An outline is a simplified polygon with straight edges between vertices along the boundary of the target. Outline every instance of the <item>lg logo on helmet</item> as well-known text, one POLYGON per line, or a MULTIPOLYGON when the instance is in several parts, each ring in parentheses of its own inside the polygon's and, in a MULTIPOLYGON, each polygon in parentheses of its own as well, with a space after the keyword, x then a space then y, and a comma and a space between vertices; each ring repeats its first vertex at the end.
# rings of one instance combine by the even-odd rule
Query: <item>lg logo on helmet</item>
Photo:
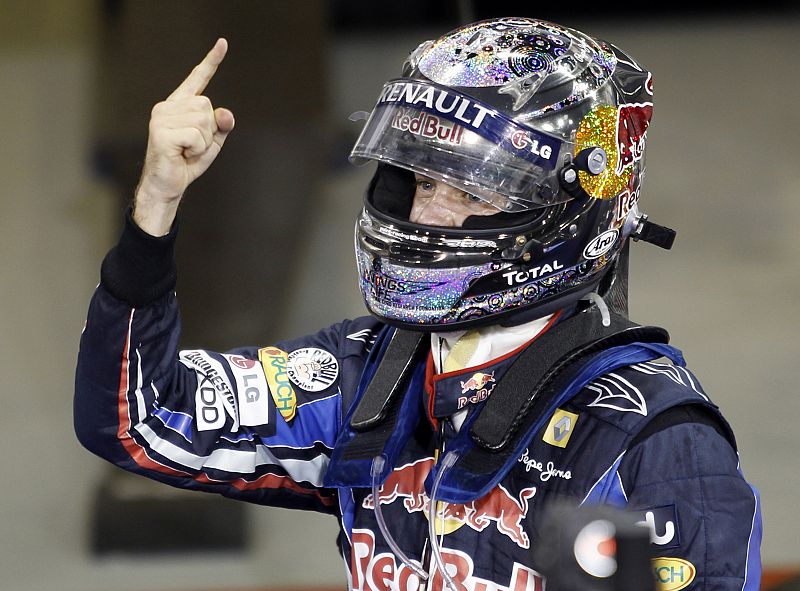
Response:
POLYGON ((513 133, 511 137, 512 145, 519 150, 523 150, 530 146, 530 150, 533 154, 541 157, 545 159, 550 159, 552 152, 552 148, 547 145, 540 146, 538 140, 532 140, 525 131, 518 130, 513 133))
POLYGON ((611 229, 595 237, 585 248, 583 252, 584 259, 595 259, 600 257, 607 253, 613 246, 617 240, 619 233, 618 229, 611 229))

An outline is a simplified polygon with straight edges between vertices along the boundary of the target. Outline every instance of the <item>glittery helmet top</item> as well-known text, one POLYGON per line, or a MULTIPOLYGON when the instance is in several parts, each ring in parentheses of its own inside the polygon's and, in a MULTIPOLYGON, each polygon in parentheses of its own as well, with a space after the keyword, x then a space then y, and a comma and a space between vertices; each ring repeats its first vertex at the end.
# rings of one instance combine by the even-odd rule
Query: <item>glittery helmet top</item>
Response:
POLYGON ((365 197, 365 206, 356 226, 356 244, 361 288, 370 311, 391 324, 425 330, 450 330, 483 323, 518 322, 563 307, 598 287, 641 217, 636 206, 644 170, 644 147, 652 110, 651 75, 617 47, 568 28, 534 19, 504 18, 470 24, 419 46, 404 64, 403 77, 388 81, 350 156, 353 162, 379 161, 380 165, 365 197), (450 184, 497 207, 496 215, 469 217, 461 228, 422 226, 408 220, 414 189, 413 172, 450 184))
POLYGON ((436 83, 456 87, 502 87, 499 91, 514 98, 513 110, 518 110, 539 92, 543 84, 552 87, 566 77, 577 82, 570 87, 571 92, 559 100, 535 110, 535 115, 559 109, 582 100, 602 86, 612 74, 616 60, 612 51, 582 33, 542 21, 509 18, 476 23, 459 29, 433 42, 419 46, 416 66, 423 75, 436 83))

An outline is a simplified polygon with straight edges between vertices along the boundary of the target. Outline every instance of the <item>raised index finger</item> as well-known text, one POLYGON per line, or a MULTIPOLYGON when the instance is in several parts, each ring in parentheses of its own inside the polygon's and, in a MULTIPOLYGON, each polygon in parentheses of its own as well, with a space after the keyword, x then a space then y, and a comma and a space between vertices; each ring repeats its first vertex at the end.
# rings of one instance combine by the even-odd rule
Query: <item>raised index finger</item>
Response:
POLYGON ((220 38, 204 58, 192 71, 188 76, 169 96, 167 100, 199 95, 203 92, 215 73, 219 65, 225 57, 228 47, 226 39, 220 38))

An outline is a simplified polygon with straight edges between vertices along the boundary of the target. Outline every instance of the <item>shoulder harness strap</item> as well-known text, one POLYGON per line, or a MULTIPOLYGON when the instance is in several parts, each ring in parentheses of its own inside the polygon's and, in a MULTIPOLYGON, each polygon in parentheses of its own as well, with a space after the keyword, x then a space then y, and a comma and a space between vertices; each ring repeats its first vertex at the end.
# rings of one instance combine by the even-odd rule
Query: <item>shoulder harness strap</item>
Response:
MULTIPOLYGON (((579 373, 607 350, 635 343, 667 343, 669 334, 662 328, 639 326, 613 313, 610 327, 603 326, 600 311, 593 307, 553 326, 520 354, 497 385, 479 413, 451 445, 451 449, 460 449, 458 461, 442 482, 442 498, 450 502, 465 502, 478 497, 501 475, 521 441, 536 425, 579 373)), ((421 415, 419 401, 406 395, 413 380, 420 380, 424 368, 420 362, 427 349, 424 345, 427 333, 395 330, 370 381, 351 413, 337 442, 326 477, 326 486, 370 486, 370 460, 381 453, 387 458, 386 476, 391 470, 395 460, 421 415)))
MULTIPOLYGON (((610 326, 603 326, 600 311, 593 307, 557 324, 537 339, 534 344, 520 354, 493 392, 471 429, 471 435, 476 444, 487 450, 498 451, 506 446, 513 438, 525 417, 557 388, 558 379, 572 364, 602 350, 635 342, 667 343, 670 335, 660 327, 642 327, 621 316, 612 313, 610 326)), ((428 334, 397 329, 393 336, 375 374, 351 417, 350 426, 356 432, 369 431, 383 422, 396 404, 396 399, 404 390, 414 365, 424 350, 423 341, 428 334)))
POLYGON ((604 326, 598 308, 592 308, 560 322, 535 340, 533 344, 521 353, 498 384, 471 428, 471 436, 477 445, 489 451, 498 451, 505 447, 513 440, 526 416, 546 407, 551 395, 559 392, 559 378, 567 374, 570 367, 589 356, 612 347, 626 345, 636 342, 666 343, 670 340, 667 331, 658 327, 642 327, 621 316, 612 313, 610 326, 604 326))
POLYGON ((392 407, 396 406, 397 398, 405 389, 416 361, 425 349, 422 345, 426 333, 396 330, 391 339, 376 371, 351 418, 350 425, 355 432, 368 431, 384 421, 390 413, 392 407))

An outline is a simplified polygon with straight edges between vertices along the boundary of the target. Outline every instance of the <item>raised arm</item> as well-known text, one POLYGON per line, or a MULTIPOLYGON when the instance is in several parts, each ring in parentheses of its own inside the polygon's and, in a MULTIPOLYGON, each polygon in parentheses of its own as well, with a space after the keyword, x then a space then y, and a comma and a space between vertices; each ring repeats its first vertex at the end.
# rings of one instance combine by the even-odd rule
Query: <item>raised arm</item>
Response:
POLYGON ((181 198, 188 185, 204 173, 216 158, 234 125, 234 117, 231 111, 222 107, 214 108, 210 99, 203 94, 225 56, 228 48, 227 41, 221 38, 181 84, 163 101, 155 105, 151 114, 148 143, 143 171, 134 199, 133 219, 141 229, 153 236, 165 236, 173 223, 181 198))
POLYGON ((249 501, 330 512, 335 509, 334 493, 321 487, 339 425, 341 382, 332 378, 308 393, 286 381, 287 356, 297 349, 326 352, 328 364, 338 368, 337 358, 343 354, 353 368, 347 375, 360 376, 360 352, 343 351, 341 344, 362 345, 344 340, 337 326, 312 336, 263 348, 252 347, 225 354, 204 350, 179 351, 180 321, 174 290, 176 274, 173 252, 177 232, 176 209, 186 188, 210 166, 234 124, 232 112, 214 107, 202 93, 227 52, 227 44, 222 38, 170 97, 153 108, 145 166, 136 194, 133 215, 128 215, 119 241, 103 260, 100 283, 92 299, 78 357, 74 404, 75 429, 80 442, 92 452, 121 467, 179 487, 210 491, 249 501))

